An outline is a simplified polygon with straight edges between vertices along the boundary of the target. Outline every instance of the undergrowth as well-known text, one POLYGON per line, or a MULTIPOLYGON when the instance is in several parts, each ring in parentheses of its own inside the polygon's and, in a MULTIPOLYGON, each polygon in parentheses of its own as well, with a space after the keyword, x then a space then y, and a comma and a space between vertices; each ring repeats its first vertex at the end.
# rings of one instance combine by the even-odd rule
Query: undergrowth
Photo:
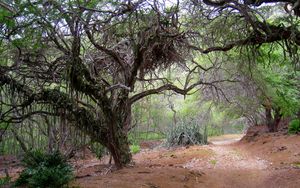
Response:
POLYGON ((201 128, 197 123, 193 121, 185 122, 182 121, 175 126, 171 126, 167 131, 166 136, 166 143, 168 146, 185 145, 204 144, 208 143, 207 142, 207 134, 205 128, 203 131, 201 128))
POLYGON ((158 140, 165 138, 165 137, 162 133, 154 132, 131 132, 130 134, 129 132, 128 139, 131 144, 140 144, 141 141, 145 141, 158 140))
POLYGON ((11 182, 11 177, 7 176, 6 177, 0 178, 0 187, 8 186, 11 182))
POLYGON ((295 134, 300 133, 300 119, 296 119, 292 120, 289 124, 288 131, 290 134, 295 134))
POLYGON ((101 159, 105 154, 106 156, 107 152, 104 146, 99 143, 95 142, 90 144, 91 148, 90 146, 92 153, 94 153, 98 159, 101 159))
POLYGON ((73 179, 73 172, 72 168, 66 161, 66 160, 58 151, 51 154, 47 154, 38 150, 32 151, 27 153, 22 161, 25 167, 25 169, 21 172, 20 176, 15 183, 15 186, 25 186, 31 188, 56 188, 67 187, 68 182, 73 179))
POLYGON ((139 150, 141 150, 139 145, 131 145, 130 148, 130 150, 132 154, 136 154, 137 153, 141 151, 139 150))

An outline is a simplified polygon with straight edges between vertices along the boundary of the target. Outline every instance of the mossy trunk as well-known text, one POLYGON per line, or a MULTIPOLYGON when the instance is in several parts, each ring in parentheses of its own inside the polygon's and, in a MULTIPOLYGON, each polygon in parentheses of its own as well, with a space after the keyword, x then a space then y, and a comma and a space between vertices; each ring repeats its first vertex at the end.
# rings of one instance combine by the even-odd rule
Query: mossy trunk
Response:
POLYGON ((275 127, 274 127, 272 115, 272 109, 267 107, 268 108, 265 108, 266 123, 267 127, 268 127, 268 131, 270 132, 274 132, 275 127))
POLYGON ((128 134, 128 127, 130 127, 131 113, 131 108, 126 106, 127 105, 122 105, 111 114, 111 116, 107 116, 107 121, 109 124, 107 144, 106 142, 105 146, 107 147, 111 154, 114 160, 115 164, 117 168, 121 168, 127 165, 131 162, 132 158, 130 151, 128 137, 127 132, 128 134))
POLYGON ((272 108, 265 108, 266 122, 268 129, 269 132, 276 132, 278 131, 278 127, 282 117, 282 114, 280 113, 280 109, 274 109, 274 118, 272 115, 272 108))
POLYGON ((132 158, 132 156, 130 152, 128 139, 127 134, 122 131, 124 130, 117 130, 112 140, 108 143, 107 147, 109 150, 114 160, 114 162, 117 168, 121 168, 127 165, 131 162, 132 158))

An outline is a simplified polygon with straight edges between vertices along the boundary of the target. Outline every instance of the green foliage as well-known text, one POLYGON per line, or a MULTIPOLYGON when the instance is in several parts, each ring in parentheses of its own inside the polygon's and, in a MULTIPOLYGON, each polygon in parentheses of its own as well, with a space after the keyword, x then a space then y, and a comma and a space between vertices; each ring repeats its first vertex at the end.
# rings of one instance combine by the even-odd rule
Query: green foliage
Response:
POLYGON ((273 107, 281 109, 280 112, 285 116, 291 116, 298 112, 300 104, 299 95, 300 97, 300 91, 298 85, 300 73, 295 67, 292 62, 283 55, 284 53, 283 49, 278 45, 270 45, 264 44, 259 51, 261 55, 257 58, 258 64, 255 69, 255 79, 262 92, 262 101, 266 98, 270 99, 273 107))
POLYGON ((224 134, 224 133, 221 127, 217 126, 207 126, 207 135, 210 136, 219 136, 223 134, 224 134))
POLYGON ((295 134, 300 133, 300 119, 296 119, 292 120, 289 124, 288 131, 290 134, 295 134))
POLYGON ((139 145, 131 145, 130 148, 130 150, 132 154, 136 154, 137 153, 141 151, 139 150, 141 150, 139 145))
POLYGON ((202 131, 203 133, 202 135, 201 132, 201 127, 194 121, 185 121, 187 122, 182 121, 175 126, 171 126, 167 131, 166 136, 166 142, 168 146, 185 145, 204 144, 208 143, 207 142, 207 135, 206 130, 202 131))
POLYGON ((146 133, 148 132, 143 132, 142 134, 141 132, 139 136, 140 140, 144 141, 147 140, 157 140, 165 138, 163 137, 165 136, 161 133, 151 132, 146 133))
POLYGON ((266 78, 268 89, 268 95, 271 96, 274 104, 273 105, 280 108, 282 113, 286 116, 289 116, 294 114, 298 111, 300 103, 299 102, 299 96, 300 92, 297 88, 297 77, 298 77, 297 73, 290 73, 288 69, 284 70, 282 67, 281 71, 274 72, 270 72, 265 76, 266 78))
POLYGON ((293 166, 300 169, 300 162, 296 162, 291 165, 293 166))
POLYGON ((92 143, 91 146, 91 151, 95 154, 98 159, 102 158, 105 154, 105 147, 99 143, 95 142, 96 143, 92 143))
POLYGON ((51 154, 46 154, 42 152, 37 150, 38 151, 32 151, 27 153, 24 157, 23 162, 26 168, 21 172, 20 176, 17 180, 15 184, 17 186, 21 186, 25 185, 29 187, 48 187, 50 188, 65 187, 69 181, 73 179, 72 167, 68 164, 62 155, 57 151, 51 154))
POLYGON ((8 186, 11 182, 11 177, 7 176, 6 177, 0 178, 0 187, 4 186, 8 186))
POLYGON ((153 140, 159 140, 165 138, 165 137, 162 133, 152 132, 136 132, 134 133, 130 133, 128 136, 129 142, 133 144, 138 144, 142 141, 153 140))
POLYGON ((12 13, 9 11, 2 8, 0 8, 0 23, 4 23, 7 27, 7 28, 11 28, 15 27, 15 22, 12 18, 11 20, 12 13))

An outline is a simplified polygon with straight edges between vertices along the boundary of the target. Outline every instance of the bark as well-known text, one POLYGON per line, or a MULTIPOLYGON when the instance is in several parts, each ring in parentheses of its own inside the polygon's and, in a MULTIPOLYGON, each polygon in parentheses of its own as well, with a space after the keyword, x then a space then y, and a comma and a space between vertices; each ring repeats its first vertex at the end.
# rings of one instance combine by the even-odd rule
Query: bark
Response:
POLYGON ((280 108, 276 108, 275 110, 274 108, 274 114, 275 112, 274 117, 274 123, 273 121, 274 127, 274 132, 277 132, 278 131, 278 127, 282 117, 282 115, 280 111, 280 108))
POLYGON ((110 115, 112 116, 107 116, 107 122, 109 123, 110 127, 108 130, 108 140, 106 140, 105 146, 107 147, 111 154, 114 160, 114 162, 117 168, 121 168, 125 166, 131 162, 132 158, 129 147, 129 144, 127 134, 127 127, 128 127, 130 123, 128 119, 131 115, 131 111, 127 111, 131 109, 132 108, 127 108, 126 105, 124 109, 118 109, 123 111, 121 112, 119 111, 112 114, 110 115))
POLYGON ((47 126, 48 142, 48 151, 50 154, 53 150, 54 152, 54 138, 53 131, 53 127, 49 121, 50 120, 46 117, 44 118, 47 126))
POLYGON ((3 140, 3 136, 5 132, 5 129, 0 128, 0 144, 3 140))
POLYGON ((269 132, 277 132, 278 130, 278 126, 281 120, 282 116, 281 111, 280 113, 280 108, 276 108, 274 109, 270 107, 265 107, 266 123, 269 132), (272 110, 274 110, 274 119, 272 116, 272 110))
POLYGON ((130 152, 129 145, 127 137, 127 134, 122 131, 123 130, 118 130, 110 142, 107 143, 107 147, 109 150, 114 160, 114 162, 116 166, 118 169, 123 167, 130 163, 132 159, 131 153, 130 152))
POLYGON ((274 126, 272 116, 272 108, 268 107, 265 108, 266 124, 268 128, 269 133, 270 132, 274 132, 274 126))

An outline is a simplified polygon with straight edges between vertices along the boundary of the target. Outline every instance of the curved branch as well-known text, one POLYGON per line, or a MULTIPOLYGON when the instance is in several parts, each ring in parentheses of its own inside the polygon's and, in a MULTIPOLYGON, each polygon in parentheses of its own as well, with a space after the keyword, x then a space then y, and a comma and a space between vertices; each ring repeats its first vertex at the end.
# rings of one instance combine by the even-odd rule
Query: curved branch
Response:
POLYGON ((188 45, 188 48, 198 51, 204 54, 207 54, 211 52, 221 51, 225 52, 230 50, 234 48, 235 47, 251 45, 251 46, 260 45, 266 43, 272 43, 277 41, 290 40, 294 42, 298 45, 300 45, 300 33, 298 30, 294 30, 290 27, 275 26, 270 24, 259 22, 257 24, 259 27, 265 34, 258 32, 252 33, 248 38, 240 40, 234 41, 223 46, 218 46, 210 47, 205 49, 192 45, 188 45))
MULTIPOLYGON (((15 80, 6 75, 0 75, 0 86, 7 85, 18 89, 18 91, 24 94, 27 99, 20 105, 23 109, 36 103, 42 102, 52 107, 55 112, 60 112, 63 110, 68 120, 74 122, 72 125, 77 127, 79 130, 83 131, 89 135, 95 140, 103 142, 103 145, 107 140, 107 133, 108 131, 106 126, 102 123, 100 119, 97 119, 91 111, 83 107, 78 106, 77 102, 70 98, 68 94, 62 92, 56 89, 45 89, 38 93, 36 93, 24 85, 19 83, 15 80)), ((34 111, 28 113, 23 116, 18 117, 19 120, 23 120, 33 115, 41 113, 47 113, 44 111, 34 111)), ((62 113, 48 113, 48 115, 58 115, 62 113)))
POLYGON ((158 94, 164 91, 168 91, 167 90, 176 92, 177 93, 183 95, 187 95, 189 91, 190 91, 196 87, 197 86, 203 84, 208 84, 201 81, 198 82, 193 84, 187 88, 186 89, 182 89, 174 85, 170 84, 166 84, 160 87, 155 89, 151 89, 140 93, 135 95, 130 98, 130 102, 131 104, 147 96, 154 94, 158 94))
POLYGON ((0 7, 4 8, 5 9, 12 13, 16 14, 17 12, 15 9, 15 8, 4 2, 0 2, 0 7))

